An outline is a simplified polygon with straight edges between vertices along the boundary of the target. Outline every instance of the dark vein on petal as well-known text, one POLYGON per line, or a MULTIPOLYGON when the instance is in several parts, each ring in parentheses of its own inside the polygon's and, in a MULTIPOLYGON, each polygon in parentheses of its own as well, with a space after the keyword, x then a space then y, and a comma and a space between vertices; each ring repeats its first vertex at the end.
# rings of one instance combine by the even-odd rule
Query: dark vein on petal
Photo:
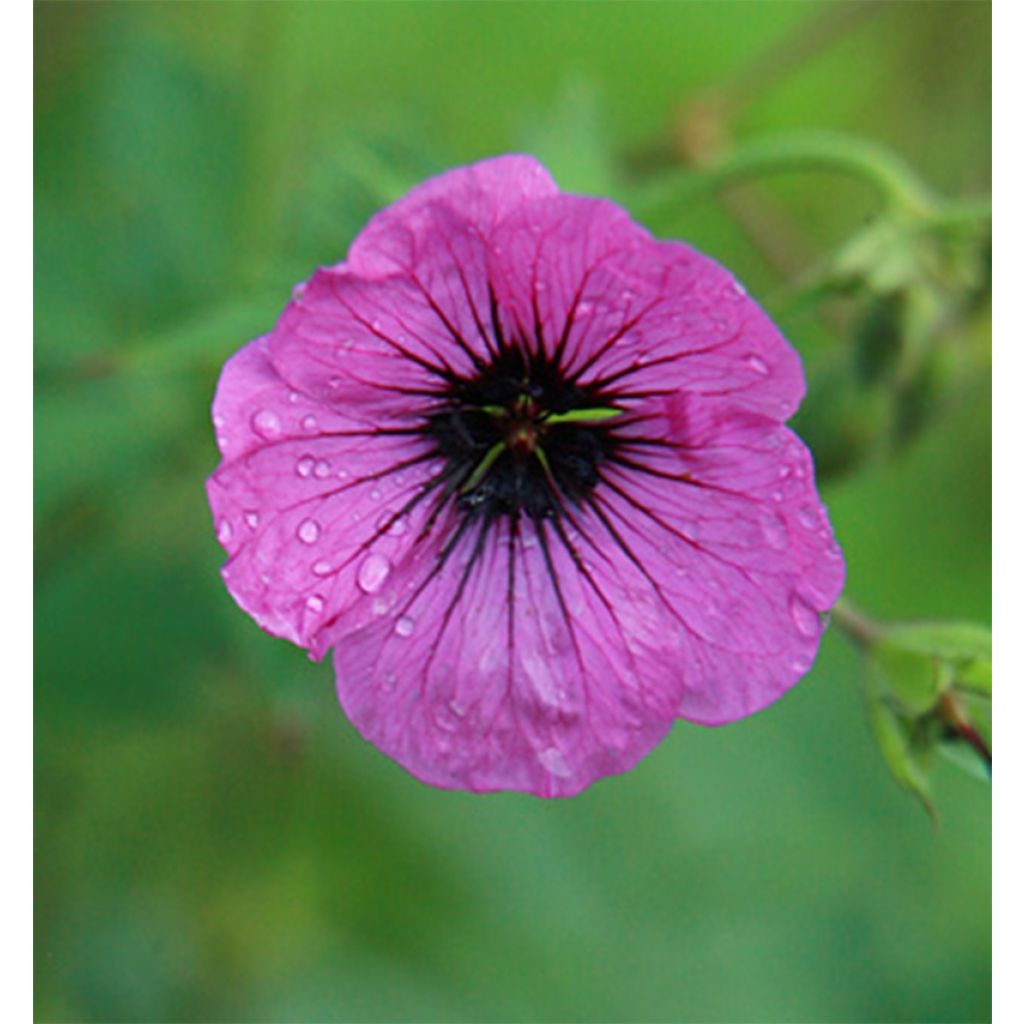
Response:
POLYGON ((554 567, 549 544, 543 520, 539 519, 534 522, 545 566, 574 649, 578 666, 581 676, 581 680, 585 689, 587 673, 584 666, 582 654, 572 618, 569 612, 558 577, 554 567))
POLYGON ((419 289, 433 312, 445 327, 451 337, 470 360, 478 371, 484 370, 485 365, 452 322, 417 275, 413 274, 411 278, 419 289))

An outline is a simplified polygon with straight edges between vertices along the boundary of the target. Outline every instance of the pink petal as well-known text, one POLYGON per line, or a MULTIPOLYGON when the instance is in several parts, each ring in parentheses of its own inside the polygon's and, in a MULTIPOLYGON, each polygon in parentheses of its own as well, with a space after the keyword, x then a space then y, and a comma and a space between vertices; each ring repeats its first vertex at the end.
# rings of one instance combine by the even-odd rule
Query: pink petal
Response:
MULTIPOLYGON (((378 616, 363 603, 337 622, 335 658, 340 701, 361 733, 420 779, 440 786, 484 791, 514 789, 546 796, 570 796, 600 777, 628 770, 668 733, 682 694, 682 676, 667 663, 663 638, 651 623, 617 614, 605 595, 595 594, 548 526, 542 536, 528 520, 510 547, 508 523, 496 524, 482 547, 476 550, 477 527, 471 528, 440 566, 437 556, 447 545, 422 545, 390 577, 380 593, 390 610, 378 616)), ((454 518, 442 526, 442 535, 450 540, 458 528, 454 518)))
POLYGON ((213 407, 226 460, 206 485, 219 539, 231 557, 222 573, 233 596, 266 630, 323 653, 319 638, 323 625, 369 591, 359 584, 364 565, 399 559, 428 512, 417 496, 441 467, 419 440, 398 425, 372 426, 304 396, 279 379, 266 357, 267 339, 259 339, 245 348, 226 365, 213 407))
POLYGON ((639 396, 683 390, 718 397, 733 407, 756 411, 781 423, 797 409, 805 389, 798 355, 730 274, 713 261, 680 242, 655 242, 620 209, 608 201, 566 196, 523 204, 503 221, 493 237, 491 272, 500 301, 528 339, 542 334, 554 348, 564 338, 565 365, 583 384, 612 379, 625 391, 639 396))
POLYGON ((502 218, 529 200, 558 194, 557 187, 546 168, 530 156, 506 155, 452 170, 428 180, 410 191, 407 195, 374 216, 350 248, 347 266, 365 278, 404 272, 419 262, 421 251, 435 246, 436 210, 445 209, 472 227, 480 237, 488 237, 502 218))

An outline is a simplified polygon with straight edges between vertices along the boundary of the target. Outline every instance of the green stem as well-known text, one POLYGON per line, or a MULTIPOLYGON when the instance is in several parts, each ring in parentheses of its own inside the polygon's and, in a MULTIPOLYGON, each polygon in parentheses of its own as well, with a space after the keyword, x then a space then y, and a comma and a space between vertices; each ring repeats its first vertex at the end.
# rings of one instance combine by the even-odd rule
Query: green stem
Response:
POLYGON ((464 494, 471 492, 482 480, 491 466, 505 449, 504 442, 498 441, 489 448, 466 481, 459 490, 464 494))
POLYGON ((861 648, 866 650, 871 648, 881 637, 883 630, 881 626, 854 606, 845 598, 840 598, 831 611, 831 621, 838 627, 861 648))
POLYGON ((654 183, 641 195, 641 204, 654 212, 738 181, 774 173, 801 171, 830 171, 858 177, 872 185, 892 208, 925 218, 934 216, 942 202, 902 159, 884 147, 868 140, 837 133, 822 132, 796 135, 752 143, 732 151, 715 164, 703 169, 672 172, 654 183))
POLYGON ((562 413, 549 414, 545 417, 543 422, 548 425, 556 425, 562 423, 599 421, 622 415, 623 410, 611 407, 592 407, 594 408, 577 409, 562 413))

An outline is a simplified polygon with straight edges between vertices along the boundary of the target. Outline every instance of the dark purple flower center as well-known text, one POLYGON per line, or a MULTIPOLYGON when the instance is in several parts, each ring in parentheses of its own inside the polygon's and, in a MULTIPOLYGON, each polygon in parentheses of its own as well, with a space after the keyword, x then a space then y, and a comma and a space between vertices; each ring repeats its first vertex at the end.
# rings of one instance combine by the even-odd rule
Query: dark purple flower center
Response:
POLYGON ((614 406, 614 396, 574 382, 542 351, 536 351, 519 338, 500 348, 491 361, 470 377, 450 382, 423 429, 445 461, 458 506, 472 517, 527 516, 535 520, 554 516, 567 500, 579 506, 598 483, 600 463, 611 454, 616 442, 611 426, 621 410, 614 406))

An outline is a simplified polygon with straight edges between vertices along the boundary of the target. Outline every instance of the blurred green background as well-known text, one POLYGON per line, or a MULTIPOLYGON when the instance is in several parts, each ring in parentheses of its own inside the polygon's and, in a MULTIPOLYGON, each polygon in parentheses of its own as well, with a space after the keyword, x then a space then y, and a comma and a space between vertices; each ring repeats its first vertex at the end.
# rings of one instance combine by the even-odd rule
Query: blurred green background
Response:
MULTIPOLYGON (((857 652, 832 628, 812 674, 776 707, 718 731, 679 724, 667 741, 629 775, 603 781, 570 802, 444 792, 425 788, 360 739, 336 705, 331 668, 260 632, 225 593, 202 483, 218 461, 207 413, 221 362, 246 340, 269 329, 296 281, 339 259, 370 213, 427 174, 500 151, 530 150, 547 162, 564 188, 633 200, 638 184, 701 152, 707 97, 725 97, 729 137, 739 142, 797 130, 840 129, 892 146, 932 185, 953 197, 988 193, 990 173, 990 9, 983 3, 402 4, 43 4, 36 7, 36 1014, 38 1020, 609 1021, 978 1021, 990 1019, 990 801, 987 787, 950 766, 937 767, 938 831, 887 774, 866 725, 857 652)), ((823 491, 849 563, 848 594, 877 616, 990 619, 990 404, 985 363, 958 364, 955 394, 894 454, 823 465, 823 491)), ((780 322, 807 361, 811 398, 798 426, 825 457, 835 371, 850 310, 791 301, 795 281, 877 211, 878 199, 856 179, 806 172, 690 199, 648 221, 653 231, 685 238, 733 269, 780 322)), ((983 313, 972 344, 986 346, 983 313)))

